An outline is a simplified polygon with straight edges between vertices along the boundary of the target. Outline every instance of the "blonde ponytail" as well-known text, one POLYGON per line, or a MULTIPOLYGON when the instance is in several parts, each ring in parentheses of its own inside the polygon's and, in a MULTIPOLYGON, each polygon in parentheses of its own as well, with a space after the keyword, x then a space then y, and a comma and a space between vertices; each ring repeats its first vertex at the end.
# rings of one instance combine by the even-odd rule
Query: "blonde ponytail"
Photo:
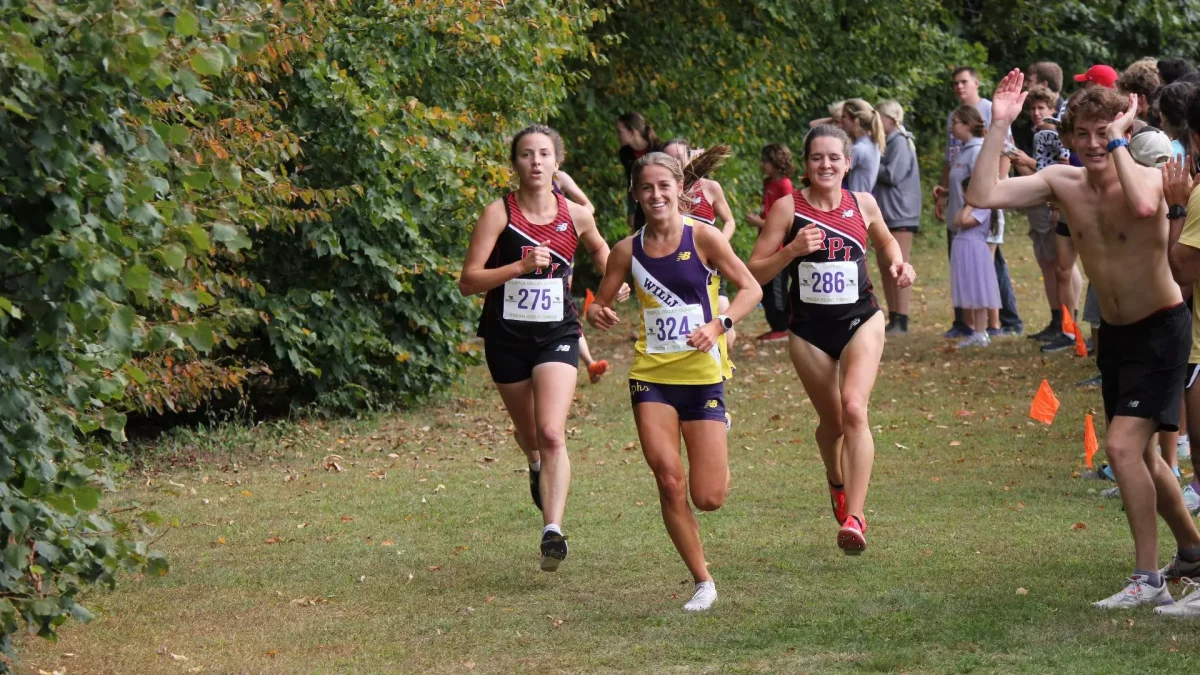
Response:
POLYGON ((877 146, 881 154, 886 150, 886 136, 879 113, 866 101, 862 99, 850 99, 845 102, 845 109, 877 146))
POLYGON ((869 133, 872 139, 878 148, 881 154, 885 152, 886 148, 886 135, 879 112, 873 109, 872 110, 869 133))

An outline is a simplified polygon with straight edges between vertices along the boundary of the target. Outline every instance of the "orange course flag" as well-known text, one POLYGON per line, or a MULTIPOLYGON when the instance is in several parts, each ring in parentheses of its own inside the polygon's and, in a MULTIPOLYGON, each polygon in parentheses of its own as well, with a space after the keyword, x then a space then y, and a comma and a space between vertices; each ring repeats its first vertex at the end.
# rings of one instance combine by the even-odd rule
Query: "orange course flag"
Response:
POLYGON ((1030 418, 1048 425, 1052 424, 1060 404, 1059 400, 1055 396, 1049 385, 1047 380, 1043 380, 1033 400, 1030 411, 1030 418))
POLYGON ((1078 336, 1079 332, 1073 319, 1073 317, 1065 305, 1061 305, 1062 316, 1061 329, 1063 333, 1078 336))
POLYGON ((583 314, 586 316, 588 309, 595 299, 593 292, 589 289, 587 289, 586 292, 583 314))
POLYGON ((1093 414, 1087 414, 1085 418, 1085 434, 1084 441, 1086 466, 1090 469, 1093 468, 1093 458, 1098 448, 1098 442, 1094 426, 1093 418, 1093 414))
POLYGON ((1082 331, 1077 329, 1075 332, 1075 352, 1077 356, 1083 357, 1087 357, 1088 351, 1086 344, 1082 335, 1082 331))

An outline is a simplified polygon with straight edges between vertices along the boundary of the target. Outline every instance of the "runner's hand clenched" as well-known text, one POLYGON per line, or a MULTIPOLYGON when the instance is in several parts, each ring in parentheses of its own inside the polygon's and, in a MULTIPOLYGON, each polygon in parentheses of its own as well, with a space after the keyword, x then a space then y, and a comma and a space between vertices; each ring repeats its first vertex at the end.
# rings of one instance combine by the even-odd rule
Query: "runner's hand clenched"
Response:
POLYGON ((798 231, 795 238, 785 247, 789 254, 796 258, 805 256, 823 248, 824 235, 822 230, 818 229, 814 224, 810 223, 798 231))
POLYGON ((895 281, 898 288, 906 288, 912 285, 915 281, 916 275, 915 270, 911 264, 904 262, 899 262, 892 265, 889 269, 891 275, 895 281))
POLYGON ((710 350, 716 342, 718 337, 723 333, 723 329, 718 321, 714 320, 691 332, 688 337, 687 344, 699 351, 706 352, 710 350))
POLYGON ((549 247, 550 241, 545 241, 538 246, 527 250, 522 260, 522 274, 528 274, 543 268, 549 267, 551 263, 551 255, 549 247))
POLYGON ((589 323, 594 327, 605 332, 621 321, 615 311, 608 307, 603 307, 594 303, 588 309, 586 317, 589 323))

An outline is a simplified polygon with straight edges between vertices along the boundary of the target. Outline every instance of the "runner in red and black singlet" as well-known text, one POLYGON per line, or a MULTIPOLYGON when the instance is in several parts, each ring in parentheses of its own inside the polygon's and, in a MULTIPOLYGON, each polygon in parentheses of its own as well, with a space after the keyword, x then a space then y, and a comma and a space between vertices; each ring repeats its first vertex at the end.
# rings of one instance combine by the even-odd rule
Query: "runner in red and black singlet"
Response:
POLYGON ((487 365, 513 423, 516 441, 529 460, 531 493, 535 504, 543 511, 542 570, 555 571, 568 552, 561 526, 570 478, 570 465, 565 442, 565 424, 576 386, 580 322, 568 286, 576 245, 582 241, 602 275, 610 253, 589 210, 555 193, 553 181, 563 154, 562 138, 548 126, 534 125, 519 132, 511 143, 510 160, 521 184, 518 190, 490 203, 475 226, 459 282, 464 295, 486 294, 478 333, 484 340, 487 365))
POLYGON ((884 321, 873 295, 865 262, 867 239, 871 240, 899 288, 910 286, 915 276, 912 266, 904 262, 900 247, 887 228, 874 198, 868 193, 851 193, 840 187, 850 165, 851 142, 847 134, 836 126, 816 126, 805 139, 804 156, 809 186, 777 200, 769 212, 748 267, 761 284, 787 268, 790 280, 791 313, 789 345, 793 364, 819 417, 816 438, 825 466, 835 520, 839 523, 838 544, 848 555, 865 551, 865 503, 874 457, 874 445, 867 417, 867 405, 875 382, 884 345, 884 321))

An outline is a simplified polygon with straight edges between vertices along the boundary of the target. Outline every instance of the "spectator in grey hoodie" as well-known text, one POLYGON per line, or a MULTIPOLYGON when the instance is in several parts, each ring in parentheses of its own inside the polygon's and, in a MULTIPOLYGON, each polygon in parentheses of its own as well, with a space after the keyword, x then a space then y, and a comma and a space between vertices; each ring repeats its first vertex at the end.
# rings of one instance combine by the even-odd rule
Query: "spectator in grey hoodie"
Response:
POLYGON ((885 147, 885 133, 878 113, 869 103, 862 99, 849 99, 843 105, 842 127, 853 140, 850 169, 847 175, 845 188, 853 192, 872 192, 876 183, 881 153, 885 147))
MULTIPOLYGON (((918 229, 922 204, 922 190, 913 135, 903 127, 903 108, 895 100, 885 100, 876 105, 886 136, 886 147, 880 162, 874 194, 889 230, 900 246, 905 262, 910 262, 912 239, 918 229)), ((898 288, 890 275, 881 270, 881 280, 889 312, 886 334, 902 334, 907 332, 911 287, 898 288)))

